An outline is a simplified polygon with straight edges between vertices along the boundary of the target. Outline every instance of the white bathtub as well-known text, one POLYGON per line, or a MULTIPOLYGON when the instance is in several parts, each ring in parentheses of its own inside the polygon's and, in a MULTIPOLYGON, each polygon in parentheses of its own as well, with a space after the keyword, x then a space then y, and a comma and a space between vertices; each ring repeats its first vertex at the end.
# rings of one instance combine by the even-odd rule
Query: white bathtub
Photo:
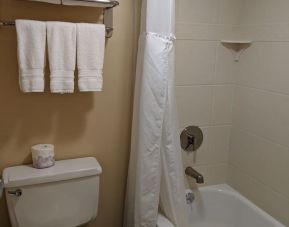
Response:
MULTIPOLYGON (((209 186, 200 188, 200 190, 195 193, 196 198, 192 205, 188 207, 189 216, 191 227, 286 227, 280 223, 259 208, 228 185, 217 185, 215 186, 209 186)), ((172 227, 169 225, 162 225, 162 223, 158 223, 158 227, 172 227)))

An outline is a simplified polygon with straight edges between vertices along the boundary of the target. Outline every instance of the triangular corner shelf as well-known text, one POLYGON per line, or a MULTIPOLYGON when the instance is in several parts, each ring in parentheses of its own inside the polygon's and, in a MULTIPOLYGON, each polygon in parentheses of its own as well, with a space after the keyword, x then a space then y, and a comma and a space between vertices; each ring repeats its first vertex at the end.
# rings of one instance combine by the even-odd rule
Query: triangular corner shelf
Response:
POLYGON ((224 46, 232 51, 234 55, 234 59, 237 63, 239 61, 240 57, 244 50, 251 46, 253 42, 252 40, 221 40, 221 42, 223 45, 224 46))

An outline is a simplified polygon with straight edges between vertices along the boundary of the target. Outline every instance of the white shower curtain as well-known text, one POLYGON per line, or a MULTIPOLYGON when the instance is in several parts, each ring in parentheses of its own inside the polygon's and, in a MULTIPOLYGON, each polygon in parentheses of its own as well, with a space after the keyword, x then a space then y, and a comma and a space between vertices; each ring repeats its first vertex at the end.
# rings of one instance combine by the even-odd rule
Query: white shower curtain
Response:
POLYGON ((188 222, 185 200, 185 195, 183 169, 179 141, 178 129, 174 90, 174 30, 175 20, 174 16, 175 6, 174 0, 143 0, 142 13, 142 26, 139 44, 135 94, 132 136, 131 153, 128 177, 126 200, 124 223, 124 227, 156 227, 157 218, 159 207, 176 227, 188 227, 188 222))

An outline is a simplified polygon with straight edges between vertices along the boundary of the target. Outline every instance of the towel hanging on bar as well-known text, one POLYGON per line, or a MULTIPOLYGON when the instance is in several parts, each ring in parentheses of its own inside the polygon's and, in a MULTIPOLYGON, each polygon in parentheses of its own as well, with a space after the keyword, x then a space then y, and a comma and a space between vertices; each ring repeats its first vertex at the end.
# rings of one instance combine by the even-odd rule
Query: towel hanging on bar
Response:
MULTIPOLYGON (((114 29, 113 28, 113 8, 119 5, 119 2, 116 0, 30 0, 28 1, 47 2, 45 3, 60 4, 76 6, 89 6, 103 8, 103 14, 104 12, 103 20, 104 25, 105 23, 106 34, 106 38, 111 38, 114 29)), ((0 27, 3 26, 14 26, 16 22, 12 21, 0 21, 0 27)))
MULTIPOLYGON (((7 26, 15 26, 15 21, 0 21, 0 27, 2 26, 6 27, 7 26)), ((106 34, 106 38, 110 38, 111 36, 111 34, 113 30, 113 28, 111 27, 106 26, 105 28, 106 34)))

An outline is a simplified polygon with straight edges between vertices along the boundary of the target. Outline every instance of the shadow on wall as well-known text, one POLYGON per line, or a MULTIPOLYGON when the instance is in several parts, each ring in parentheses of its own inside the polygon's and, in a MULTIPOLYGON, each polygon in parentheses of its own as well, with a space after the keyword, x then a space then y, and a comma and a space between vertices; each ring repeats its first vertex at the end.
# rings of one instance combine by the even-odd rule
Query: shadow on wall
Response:
MULTIPOLYGON (((86 114, 93 106, 93 93, 57 94, 51 94, 49 91, 49 74, 48 69, 46 75, 46 89, 47 93, 28 93, 24 94, 20 91, 18 83, 18 75, 16 41, 16 37, 15 40, 10 40, 7 42, 1 42, 0 47, 1 51, 0 62, 0 104, 1 108, 0 129, 0 150, 12 140, 16 146, 28 142, 30 138, 46 138, 51 134, 59 140, 64 141, 72 141, 83 133, 86 123, 86 114)), ((29 152, 25 162, 30 162, 30 154, 29 152)), ((3 31, 10 33, 15 31, 15 29, 3 31)))
MULTIPOLYGON (((121 1, 121 5, 114 10, 114 36, 107 41, 105 57, 104 77, 104 91, 99 93, 78 93, 62 95, 48 93, 24 94, 20 91, 18 83, 17 49, 15 28, 11 27, 0 28, 0 176, 3 168, 26 163, 31 163, 30 152, 31 145, 38 143, 51 143, 55 144, 57 160, 89 156, 96 157, 101 164, 104 170, 101 177, 99 209, 98 218, 88 226, 105 226, 118 227, 122 226, 122 216, 129 152, 133 83, 134 75, 133 70, 134 40, 132 12, 133 0, 121 1)), ((88 7, 66 7, 49 4, 19 0, 0 0, 0 20, 31 19, 46 21, 52 20, 57 21, 86 22, 100 22, 102 10, 88 7)), ((0 201, 0 227, 10 227, 4 197, 0 201)), ((46 77, 47 90, 49 90, 49 81, 46 77)))
MULTIPOLYGON (((0 115, 0 159, 7 159, 2 161, 7 166, 22 163, 27 163, 31 161, 30 157, 29 148, 32 144, 39 143, 54 143, 56 139, 62 143, 76 140, 84 132, 87 122, 87 114, 93 109, 95 96, 93 93, 84 93, 66 94, 62 95, 49 93, 49 77, 48 66, 45 80, 47 93, 30 93, 24 94, 20 91, 18 83, 17 48, 15 27, 5 27, 1 28, 0 43, 0 106, 1 110, 0 115), (7 155, 11 157, 12 153, 18 160, 11 161, 7 157, 7 155), (27 152, 19 151, 14 148, 23 147, 27 152), (14 151, 9 153, 9 149, 14 151)), ((17 18, 29 19, 71 21, 80 22, 78 21, 96 22, 101 18, 101 10, 93 8, 82 7, 78 7, 76 16, 74 7, 66 8, 63 6, 35 2, 11 0, 1 0, 0 17, 1 20, 13 20, 17 18)), ((0 170, 4 167, 0 164, 0 170)))

